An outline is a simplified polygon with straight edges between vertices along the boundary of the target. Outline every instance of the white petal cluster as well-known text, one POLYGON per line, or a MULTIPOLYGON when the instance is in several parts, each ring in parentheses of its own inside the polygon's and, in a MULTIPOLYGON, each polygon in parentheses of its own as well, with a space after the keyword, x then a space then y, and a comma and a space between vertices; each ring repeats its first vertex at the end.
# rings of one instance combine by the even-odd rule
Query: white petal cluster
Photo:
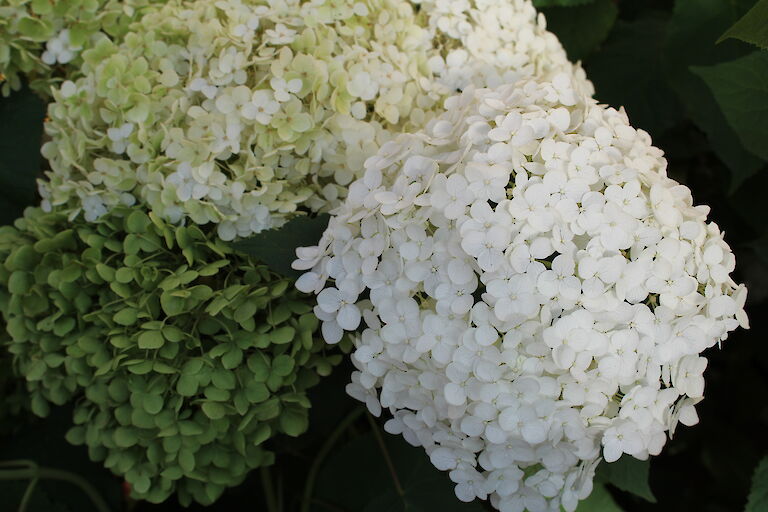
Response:
MULTIPOLYGON (((323 210, 335 206, 345 197, 348 184, 362 175, 364 161, 399 132, 420 130, 442 107, 443 100, 468 85, 495 86, 527 76, 546 76, 560 71, 584 76, 569 63, 562 48, 528 0, 478 0, 474 2, 422 2, 417 13, 409 0, 220 0, 213 2, 176 0, 155 6, 136 23, 121 45, 103 41, 84 54, 84 76, 56 93, 46 130, 52 139, 43 149, 53 168, 39 188, 47 206, 66 204, 92 218, 134 198, 146 202, 155 213, 173 222, 217 223, 220 237, 229 240, 278 226, 299 210, 323 210), (445 9, 457 11, 448 23, 445 9)), ((590 94, 592 85, 582 77, 579 88, 590 94)))
POLYGON ((41 59, 46 65, 66 64, 73 60, 77 54, 83 47, 79 45, 73 45, 70 40, 69 29, 65 29, 46 42, 46 48, 41 55, 41 59))
MULTIPOLYGON (((318 246, 299 249, 295 268, 307 270, 296 286, 319 294, 316 310, 327 342, 338 342, 343 332, 359 329, 352 358, 356 368, 347 391, 378 415, 383 407, 393 413, 386 430, 425 448, 436 468, 449 471, 460 500, 487 499, 502 512, 572 511, 591 491, 595 467, 602 458, 611 463, 624 454, 641 459, 659 453, 678 422, 688 425, 698 422, 694 405, 703 398, 705 359, 700 353, 726 338, 728 331, 749 325, 743 309, 747 290, 728 277, 736 261, 717 226, 706 221, 708 206, 694 206, 689 189, 666 176, 666 160, 644 131, 631 128, 624 112, 602 106, 573 87, 573 76, 559 73, 550 80, 526 79, 493 89, 470 89, 445 101, 445 113, 430 121, 422 132, 397 136, 366 161, 364 176, 350 185, 346 202, 336 210, 318 246)), ((447 14, 446 29, 461 31, 462 23, 447 14)))

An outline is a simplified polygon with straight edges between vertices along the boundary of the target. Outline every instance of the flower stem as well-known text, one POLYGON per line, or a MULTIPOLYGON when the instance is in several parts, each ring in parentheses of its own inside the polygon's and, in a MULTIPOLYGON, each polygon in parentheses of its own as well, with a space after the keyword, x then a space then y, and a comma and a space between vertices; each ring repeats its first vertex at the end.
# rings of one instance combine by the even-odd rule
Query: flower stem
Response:
POLYGON ((328 437, 318 452, 313 462, 306 479, 301 508, 301 512, 309 512, 316 478, 323 461, 341 435, 365 410, 361 407, 357 407, 352 411, 342 420, 328 437))
POLYGON ((30 484, 27 488, 20 504, 19 512, 23 512, 31 499, 32 493, 38 480, 44 479, 65 481, 78 487, 88 496, 98 512, 110 512, 110 509, 95 487, 85 479, 78 475, 67 471, 37 466, 29 461, 9 461, 9 463, 1 464, 4 468, 12 465, 28 467, 17 469, 0 469, 0 480, 31 480, 30 484))
POLYGON ((273 485, 270 470, 268 466, 262 466, 260 469, 260 473, 261 481, 264 492, 268 512, 281 512, 273 489, 273 485))
POLYGON ((396 490, 399 496, 404 497, 405 493, 399 481, 396 470, 387 449, 382 435, 381 434, 379 427, 372 415, 368 412, 367 418, 372 428, 373 433, 380 448, 394 484, 396 490))

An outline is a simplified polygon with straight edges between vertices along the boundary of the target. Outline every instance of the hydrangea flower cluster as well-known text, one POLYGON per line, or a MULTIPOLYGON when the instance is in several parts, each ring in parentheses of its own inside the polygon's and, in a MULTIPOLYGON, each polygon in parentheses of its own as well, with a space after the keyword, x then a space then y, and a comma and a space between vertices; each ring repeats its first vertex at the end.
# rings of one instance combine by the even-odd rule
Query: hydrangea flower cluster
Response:
POLYGON ((46 417, 51 404, 74 402, 74 426, 66 436, 71 443, 87 445, 90 456, 127 480, 135 497, 158 503, 177 491, 180 502, 211 504, 227 487, 241 483, 250 469, 272 463, 274 456, 264 444, 276 434, 298 435, 307 430, 309 401, 305 392, 341 360, 341 354, 326 354, 328 348, 316 334, 320 325, 304 295, 293 289, 289 280, 278 276, 195 226, 175 228, 139 207, 122 207, 90 224, 81 219, 71 223, 62 212, 46 213, 31 207, 15 225, 0 227, 0 309, 10 340, 5 340, 15 368, 25 379, 33 413, 46 417))
POLYGON ((449 472, 460 500, 487 499, 502 512, 572 511, 591 492, 594 470, 601 458, 611 463, 624 454, 641 459, 659 453, 678 422, 696 424, 695 404, 703 398, 705 358, 700 355, 738 326, 749 327, 743 308, 747 290, 728 277, 736 262, 717 225, 707 222, 708 206, 694 206, 689 189, 667 177, 663 152, 651 145, 649 134, 631 127, 624 112, 602 106, 573 87, 574 77, 561 73, 550 80, 526 79, 493 89, 470 89, 445 101, 445 113, 430 121, 422 132, 397 136, 366 161, 364 176, 350 185, 348 197, 332 218, 318 246, 299 249, 294 267, 307 271, 296 284, 301 290, 318 292, 316 311, 329 344, 365 324, 356 339, 352 360, 356 367, 347 391, 377 415, 386 407, 392 414, 386 429, 425 449, 436 467, 449 472))
MULTIPOLYGON (((317 211, 334 206, 345 196, 347 185, 362 174, 363 162, 396 133, 421 128, 442 106, 442 100, 471 83, 494 86, 526 76, 573 70, 562 48, 528 0, 457 3, 449 22, 443 12, 450 2, 422 3, 417 14, 408 0, 222 0, 215 2, 175 0, 147 12, 119 45, 105 39, 84 54, 83 77, 63 84, 50 108, 47 132, 52 139, 42 150, 51 163, 50 181, 39 184, 44 208, 66 203, 92 221, 116 206, 144 200, 153 212, 172 222, 217 223, 220 238, 230 240, 278 226, 302 207, 317 211)), ((591 92, 591 85, 583 78, 581 87, 591 92)))
POLYGON ((21 87, 22 78, 26 78, 35 91, 45 96, 50 95, 51 85, 62 76, 74 76, 77 72, 81 51, 101 37, 121 37, 132 20, 137 18, 148 4, 156 0, 67 0, 63 1, 37 0, 0 0, 0 94, 6 96, 21 87), (58 72, 60 66, 66 66, 66 72, 58 72))

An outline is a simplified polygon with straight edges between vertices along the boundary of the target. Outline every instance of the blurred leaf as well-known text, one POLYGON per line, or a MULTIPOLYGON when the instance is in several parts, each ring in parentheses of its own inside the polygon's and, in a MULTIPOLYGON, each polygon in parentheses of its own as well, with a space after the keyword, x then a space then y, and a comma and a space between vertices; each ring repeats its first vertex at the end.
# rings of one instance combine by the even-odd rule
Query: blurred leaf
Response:
POLYGON ((628 455, 624 455, 616 461, 612 463, 602 463, 598 466, 597 477, 598 480, 612 485, 618 488, 643 498, 653 504, 657 501, 650 488, 649 481, 650 460, 642 461, 628 455))
POLYGON ((710 65, 737 58, 749 53, 749 47, 737 41, 729 41, 716 45, 715 40, 725 29, 749 9, 754 0, 677 0, 668 28, 664 56, 664 61, 670 84, 684 105, 691 120, 706 134, 713 150, 731 171, 730 192, 734 191, 747 179, 764 165, 763 161, 745 149, 718 106, 711 92, 702 79, 690 71, 689 67, 695 65, 710 65))
POLYGON ((633 126, 647 130, 652 136, 657 137, 682 119, 683 112, 682 107, 662 72, 662 53, 667 24, 667 20, 658 13, 652 12, 632 22, 619 21, 599 51, 586 60, 585 65, 587 75, 594 83, 598 100, 616 107, 625 107, 633 126))
POLYGON ((45 106, 41 99, 25 88, 6 97, 0 97, 0 224, 10 224, 21 215, 24 208, 32 204, 35 198, 35 180, 38 176, 41 158, 40 151, 45 106))
POLYGON ((575 6, 587 4, 594 2, 596 0, 533 0, 534 7, 540 8, 545 7, 562 6, 566 7, 571 6, 575 6))
POLYGON ((567 52, 569 58, 573 61, 582 60, 595 50, 606 38, 617 17, 618 9, 612 0, 594 0, 583 5, 575 4, 571 7, 554 7, 541 10, 546 16, 548 29, 557 35, 567 52), (584 29, 589 26, 589 30, 584 29))
POLYGON ((330 216, 326 214, 321 214, 315 217, 298 217, 291 220, 280 228, 264 231, 251 237, 231 243, 234 249, 250 255, 266 264, 274 271, 285 276, 298 277, 301 273, 291 268, 291 264, 296 258, 295 250, 299 247, 316 245, 327 226, 330 216))
POLYGON ((718 43, 723 40, 729 38, 736 38, 764 49, 768 49, 768 0, 759 0, 750 11, 746 14, 733 25, 718 39, 718 43))
POLYGON ((373 433, 369 432, 351 440, 348 444, 335 451, 323 466, 317 482, 315 498, 348 511, 381 512, 407 511, 412 512, 479 512, 485 510, 479 501, 464 503, 458 500, 453 490, 454 485, 445 473, 439 471, 432 465, 423 449, 411 447, 400 437, 383 434, 384 443, 393 465, 399 483, 404 495, 399 495, 384 457, 373 433), (364 467, 362 471, 349 471, 357 467, 364 467))
POLYGON ((588 498, 580 502, 575 512, 623 512, 621 508, 617 505, 607 488, 602 483, 595 483, 593 491, 588 498))
POLYGON ((676 0, 672 16, 669 20, 664 58, 669 72, 674 78, 677 74, 686 72, 690 65, 708 65, 733 59, 751 52, 751 48, 737 41, 728 41, 716 45, 717 37, 754 5, 754 0, 676 0))
POLYGON ((727 120, 747 149, 762 158, 768 160, 768 125, 765 121, 768 110, 768 52, 759 51, 735 60, 708 67, 695 67, 691 70, 705 80, 727 120))
POLYGON ((746 507, 744 512, 765 512, 768 508, 768 456, 761 460, 753 475, 752 483, 746 507))

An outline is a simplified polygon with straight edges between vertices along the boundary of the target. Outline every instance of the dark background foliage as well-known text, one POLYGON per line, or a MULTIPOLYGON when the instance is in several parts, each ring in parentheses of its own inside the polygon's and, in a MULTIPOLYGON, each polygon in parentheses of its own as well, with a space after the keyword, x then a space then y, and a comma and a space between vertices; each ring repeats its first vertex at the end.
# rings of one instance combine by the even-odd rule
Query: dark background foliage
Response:
MULTIPOLYGON (((602 467, 597 480, 610 483, 581 505, 579 512, 636 512, 678 510, 709 512, 745 511, 753 471, 768 451, 768 409, 765 398, 768 387, 768 348, 766 344, 768 287, 768 50, 744 41, 746 33, 765 33, 768 26, 768 0, 757 2, 757 25, 733 29, 734 38, 718 39, 756 4, 754 0, 536 0, 573 60, 581 60, 596 88, 599 101, 626 109, 634 126, 644 128, 667 154, 670 176, 691 187, 696 202, 712 206, 711 219, 718 223, 737 256, 736 280, 748 284, 751 330, 734 332, 721 348, 708 351, 706 400, 698 407, 701 423, 693 428, 680 427, 662 454, 647 464, 624 460, 602 467)), ((422 450, 409 447, 402 439, 382 432, 383 421, 370 417, 343 391, 351 369, 346 363, 312 392, 310 432, 296 439, 275 439, 276 466, 252 473, 240 487, 228 491, 209 511, 352 512, 422 511, 463 512, 490 510, 486 503, 461 504, 453 496, 450 482, 430 465, 422 450)), ((0 512, 16 510, 30 481, 15 478, 9 462, 21 459, 80 476, 95 487, 112 511, 165 512, 184 510, 173 501, 158 505, 130 501, 120 481, 88 459, 85 448, 69 446, 63 438, 71 413, 63 407, 45 421, 30 419, 18 402, 5 399, 0 407, 0 512)), ((10 223, 34 197, 34 178, 42 163, 38 152, 45 106, 25 90, 0 101, 0 223, 10 223)), ((42 478, 30 496, 28 512, 88 512, 94 508, 83 490, 70 483, 42 478)), ((0 392, 8 393, 19 384, 10 378, 7 359, 0 363, 0 392)), ((750 512, 768 509, 758 495, 751 500, 750 512)), ((757 472, 768 478, 768 465, 757 472)))

